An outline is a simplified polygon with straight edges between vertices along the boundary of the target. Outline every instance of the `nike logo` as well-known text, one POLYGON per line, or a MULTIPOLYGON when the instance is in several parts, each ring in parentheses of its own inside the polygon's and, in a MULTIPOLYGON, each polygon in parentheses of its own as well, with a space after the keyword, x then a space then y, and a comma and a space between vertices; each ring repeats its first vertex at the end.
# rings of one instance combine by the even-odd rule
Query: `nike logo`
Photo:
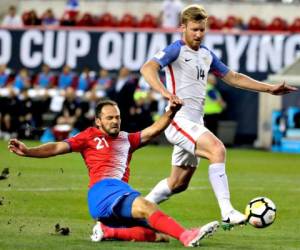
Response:
POLYGON ((220 178, 224 176, 226 174, 222 174, 218 176, 220 177, 220 178))
POLYGON ((185 57, 184 61, 185 59, 185 62, 191 61, 193 59, 186 59, 185 57))

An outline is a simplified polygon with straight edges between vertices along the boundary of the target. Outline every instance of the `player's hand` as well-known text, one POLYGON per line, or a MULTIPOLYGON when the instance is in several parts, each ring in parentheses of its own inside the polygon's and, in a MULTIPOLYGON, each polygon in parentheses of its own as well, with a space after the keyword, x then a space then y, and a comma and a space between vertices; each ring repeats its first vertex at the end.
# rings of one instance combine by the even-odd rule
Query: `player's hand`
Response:
POLYGON ((27 146, 22 142, 16 139, 10 139, 8 143, 8 147, 9 151, 16 154, 20 156, 24 156, 28 155, 26 153, 28 150, 27 146))
POLYGON ((175 105, 180 105, 180 107, 184 104, 182 100, 177 96, 175 95, 171 95, 169 99, 169 102, 174 104, 175 105))
POLYGON ((163 97, 169 100, 170 103, 174 103, 183 105, 183 101, 177 96, 167 91, 166 91, 162 93, 163 97))
POLYGON ((164 95, 162 96, 167 99, 171 102, 179 103, 183 104, 182 100, 180 99, 179 98, 179 97, 175 95, 170 93, 170 92, 166 90, 160 94, 164 95))
POLYGON ((169 104, 169 109, 174 113, 176 113, 182 106, 183 105, 181 100, 179 98, 179 101, 175 100, 170 101, 169 104))
POLYGON ((271 94, 276 95, 282 95, 297 91, 299 89, 295 87, 289 85, 284 82, 281 84, 274 85, 270 91, 271 94))

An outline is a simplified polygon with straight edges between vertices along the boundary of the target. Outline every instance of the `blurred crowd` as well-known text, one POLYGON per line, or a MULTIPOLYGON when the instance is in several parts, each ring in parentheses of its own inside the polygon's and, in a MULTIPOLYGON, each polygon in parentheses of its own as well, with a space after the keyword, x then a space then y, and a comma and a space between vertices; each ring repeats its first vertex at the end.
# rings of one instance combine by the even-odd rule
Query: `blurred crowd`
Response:
MULTIPOLYGON (((179 20, 180 12, 183 6, 180 0, 166 0, 162 2, 162 7, 160 15, 155 16, 149 13, 145 13, 140 19, 130 13, 125 13, 119 19, 112 13, 107 12, 100 15, 94 15, 90 13, 81 13, 79 7, 79 2, 74 0, 68 0, 66 6, 65 11, 61 17, 55 15, 54 11, 50 8, 40 15, 33 9, 24 12, 20 15, 17 14, 16 6, 10 6, 7 13, 2 21, 2 25, 8 27, 14 27, 38 25, 47 26, 66 26, 89 27, 108 27, 131 28, 177 28, 179 25, 179 20)), ((229 16, 224 20, 212 15, 208 20, 208 28, 211 30, 238 30, 261 31, 279 31, 300 32, 300 17, 296 18, 291 22, 289 23, 281 17, 275 17, 270 22, 266 23, 263 19, 258 16, 253 16, 246 22, 239 16, 229 16)))
MULTIPOLYGON (((7 139, 14 136, 31 139, 40 139, 44 142, 62 139, 78 132, 93 124, 94 120, 94 109, 97 102, 103 98, 109 98, 117 101, 121 110, 122 117, 122 129, 130 132, 145 128, 160 116, 164 110, 166 102, 160 95, 151 91, 148 85, 141 76, 132 72, 126 68, 121 68, 118 72, 112 73, 102 69, 98 73, 85 68, 80 72, 72 72, 71 68, 66 64, 60 72, 53 72, 48 65, 43 65, 39 73, 33 73, 24 68, 19 70, 9 69, 4 65, 0 65, 0 138, 7 139)), ((179 16, 183 6, 180 0, 166 0, 162 1, 161 13, 156 16, 146 12, 140 20, 130 13, 126 13, 118 19, 113 13, 104 13, 100 15, 94 15, 80 12, 79 0, 67 0, 63 16, 58 17, 50 7, 39 16, 35 10, 24 11, 20 16, 15 6, 10 6, 2 21, 3 27, 44 26, 69 26, 102 27, 141 28, 158 28, 171 29, 178 28, 180 23, 179 16)), ((280 17, 275 17, 269 24, 257 16, 253 16, 246 24, 239 16, 228 16, 226 21, 214 16, 208 16, 208 29, 214 30, 284 31, 300 32, 300 17, 289 23, 280 17)), ((225 106, 214 86, 211 86, 207 95, 213 107, 217 107, 211 112, 207 110, 207 123, 211 125, 212 130, 216 127, 216 123, 225 106)))
POLYGON ((67 65, 64 66, 61 72, 52 72, 48 65, 43 65, 41 71, 35 74, 31 74, 28 70, 24 68, 16 72, 7 68, 5 65, 0 65, 0 137, 7 139, 11 137, 17 136, 21 138, 36 139, 41 139, 43 142, 63 139, 94 124, 95 107, 98 101, 103 98, 109 98, 116 101, 119 105, 121 111, 122 129, 130 132, 145 128, 155 120, 163 113, 165 106, 165 101, 159 94, 152 92, 141 76, 133 73, 124 67, 114 74, 102 69, 98 72, 94 72, 86 68, 79 73, 72 72, 71 68, 67 65))

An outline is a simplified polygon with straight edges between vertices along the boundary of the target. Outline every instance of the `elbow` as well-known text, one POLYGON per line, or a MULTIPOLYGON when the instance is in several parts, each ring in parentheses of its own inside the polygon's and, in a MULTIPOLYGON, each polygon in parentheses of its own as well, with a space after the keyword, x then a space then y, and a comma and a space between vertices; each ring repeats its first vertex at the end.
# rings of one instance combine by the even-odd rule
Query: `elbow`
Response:
POLYGON ((148 62, 146 63, 141 67, 140 71, 141 75, 145 76, 143 75, 145 75, 147 70, 149 66, 148 67, 148 62))
POLYGON ((142 76, 144 73, 144 64, 140 69, 140 71, 139 71, 142 76))
POLYGON ((224 81, 229 85, 234 87, 238 87, 240 83, 242 76, 240 73, 236 72, 234 72, 232 71, 228 77, 224 78, 224 81))
POLYGON ((239 86, 242 81, 243 77, 244 76, 240 73, 236 72, 234 74, 233 81, 234 85, 238 85, 239 86))
POLYGON ((238 82, 242 79, 242 74, 238 72, 237 71, 234 75, 235 81, 238 82))
POLYGON ((158 72, 160 68, 160 65, 155 62, 150 60, 151 61, 146 62, 142 67, 141 66, 140 73, 144 76, 151 72, 151 73, 154 72, 158 72))

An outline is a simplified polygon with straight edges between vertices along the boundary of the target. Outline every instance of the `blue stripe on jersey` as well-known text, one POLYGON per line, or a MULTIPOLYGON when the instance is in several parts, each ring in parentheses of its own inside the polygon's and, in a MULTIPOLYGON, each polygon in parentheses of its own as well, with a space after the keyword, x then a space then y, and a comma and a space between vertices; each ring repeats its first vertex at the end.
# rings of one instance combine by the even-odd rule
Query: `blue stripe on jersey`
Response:
POLYGON ((174 42, 161 51, 156 54, 151 60, 152 60, 158 63, 161 67, 162 68, 170 64, 175 61, 178 57, 180 52, 181 47, 185 44, 184 43, 182 40, 178 40, 174 42))
POLYGON ((216 76, 220 78, 222 78, 228 73, 230 69, 217 57, 214 53, 205 46, 204 45, 200 45, 200 48, 203 48, 209 51, 212 56, 212 62, 210 68, 210 72, 211 72, 216 76))

